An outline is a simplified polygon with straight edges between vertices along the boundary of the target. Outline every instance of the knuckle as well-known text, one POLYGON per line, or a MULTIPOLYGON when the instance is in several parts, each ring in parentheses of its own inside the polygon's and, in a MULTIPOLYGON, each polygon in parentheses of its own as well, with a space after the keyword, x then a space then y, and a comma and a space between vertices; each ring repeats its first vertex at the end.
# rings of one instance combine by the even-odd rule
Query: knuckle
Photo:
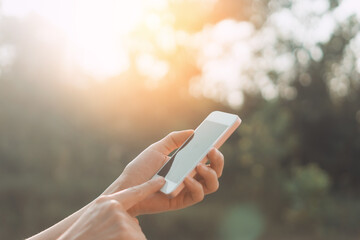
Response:
POLYGON ((117 209, 119 204, 120 203, 115 200, 110 200, 109 202, 108 200, 109 208, 113 210, 113 209, 117 209))
POLYGON ((121 211, 117 212, 116 211, 116 216, 117 222, 122 222, 125 216, 124 215, 121 211))
POLYGON ((137 197, 142 197, 144 193, 142 189, 138 187, 134 187, 128 190, 132 191, 130 192, 133 194, 137 197))
POLYGON ((204 197, 204 193, 201 194, 200 194, 196 197, 195 201, 198 202, 203 201, 204 197))
POLYGON ((178 133, 178 131, 173 131, 171 132, 167 135, 168 137, 172 137, 178 133))
POLYGON ((205 196, 203 186, 202 188, 202 184, 201 186, 199 182, 200 187, 199 185, 198 187, 198 191, 196 192, 199 192, 195 195, 193 200, 196 202, 199 202, 203 200, 205 196))
POLYGON ((220 182, 216 181, 212 189, 211 188, 211 193, 216 192, 219 188, 219 183, 220 182))
POLYGON ((216 171, 212 168, 211 167, 207 167, 206 172, 206 177, 204 177, 206 181, 210 181, 209 182, 213 181, 217 181, 217 175, 216 171))
POLYGON ((173 143, 173 144, 177 145, 175 138, 174 139, 175 135, 179 132, 177 131, 173 131, 167 135, 167 139, 173 143))
POLYGON ((161 143, 161 140, 159 140, 155 142, 150 145, 146 150, 150 150, 155 149, 157 145, 161 143))
POLYGON ((209 169, 211 173, 212 177, 212 178, 216 179, 217 182, 218 176, 218 175, 216 171, 214 169, 210 168, 209 169))
POLYGON ((99 204, 102 203, 103 203, 109 200, 109 196, 105 195, 103 195, 99 197, 94 201, 99 204))
POLYGON ((224 159, 224 155, 223 154, 220 150, 216 149, 216 151, 218 155, 221 159, 224 159))
POLYGON ((215 159, 217 162, 222 163, 224 160, 224 155, 218 150, 216 150, 215 159))
POLYGON ((214 148, 213 151, 209 152, 211 153, 210 155, 212 159, 213 160, 218 161, 222 159, 223 159, 223 155, 218 149, 214 148))
POLYGON ((116 224, 119 229, 126 229, 128 227, 126 219, 126 215, 125 217, 124 213, 120 212, 119 211, 116 215, 116 224))

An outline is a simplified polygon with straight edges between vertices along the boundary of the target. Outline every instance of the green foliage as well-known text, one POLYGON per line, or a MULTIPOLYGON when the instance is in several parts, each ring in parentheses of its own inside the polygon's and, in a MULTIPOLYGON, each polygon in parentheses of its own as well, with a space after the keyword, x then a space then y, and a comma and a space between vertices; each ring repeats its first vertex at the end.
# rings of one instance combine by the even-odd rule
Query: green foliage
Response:
POLYGON ((286 212, 286 220, 293 224, 300 224, 309 228, 321 228, 324 220, 329 209, 329 192, 331 184, 328 174, 323 170, 319 168, 316 164, 310 164, 306 166, 298 166, 293 168, 290 179, 285 182, 285 191, 290 201, 290 205, 286 212))
POLYGON ((221 235, 220 239, 227 240, 234 240, 238 239, 247 240, 254 240, 259 238, 262 233, 264 229, 264 218, 261 212, 255 206, 247 204, 241 204, 234 207, 229 208, 226 215, 224 219, 221 223, 220 228, 221 235))
MULTIPOLYGON (((41 28, 33 30, 36 22, 1 18, 1 44, 10 42, 18 47, 18 57, 13 68, 0 68, 0 213, 0 239, 20 239, 40 231, 70 214, 93 199, 120 174, 126 164, 148 145, 161 138, 170 131, 196 127, 208 113, 214 110, 223 110, 239 114, 243 122, 238 130, 221 149, 225 156, 225 169, 220 181, 221 186, 218 192, 206 198, 204 202, 190 208, 175 212, 141 217, 141 224, 149 239, 205 239, 209 240, 228 239, 293 239, 294 234, 300 239, 357 239, 359 235, 358 223, 360 219, 359 197, 360 171, 360 100, 359 75, 355 68, 359 61, 349 50, 360 26, 354 15, 335 31, 328 42, 317 44, 323 55, 322 59, 311 59, 311 53, 303 43, 275 36, 275 44, 269 49, 259 50, 259 55, 271 53, 288 53, 295 56, 294 68, 281 74, 270 70, 266 74, 278 89, 292 88, 296 94, 291 98, 281 95, 271 100, 265 100, 260 93, 262 86, 256 92, 244 94, 244 103, 241 109, 230 109, 226 104, 200 97, 194 97, 189 92, 189 80, 201 71, 192 60, 183 60, 193 57, 185 48, 173 54, 177 57, 168 81, 160 82, 156 88, 145 87, 145 80, 135 73, 115 78, 102 83, 92 82, 86 88, 71 87, 60 80, 68 81, 59 67, 61 61, 55 57, 64 52, 61 48, 54 49, 48 46, 46 53, 38 54, 33 52, 45 45, 34 37, 33 32, 41 32, 41 28), (348 94, 331 89, 331 81, 340 80, 349 80, 348 94), (306 64, 302 64, 300 55, 311 60, 306 64)), ((227 12, 216 14, 216 21, 230 16, 242 19, 232 7, 247 9, 254 3, 254 15, 251 19, 259 31, 275 6, 287 9, 292 1, 284 1, 285 6, 281 6, 274 1, 247 1, 225 0, 227 12)), ((204 19, 198 23, 196 30, 215 20, 204 19)), ((254 64, 257 72, 264 63, 260 61, 254 64)), ((331 8, 338 6, 338 1, 331 0, 331 8)), ((258 79, 256 74, 250 77, 255 83, 258 79)), ((214 11, 220 11, 218 6, 214 11)))
POLYGON ((330 180, 328 175, 325 171, 321 169, 315 164, 310 164, 306 166, 300 166, 294 167, 291 180, 286 184, 286 190, 294 199, 294 206, 307 205, 301 203, 302 200, 307 199, 312 200, 309 198, 319 199, 317 198, 322 198, 327 195, 330 188, 330 180))

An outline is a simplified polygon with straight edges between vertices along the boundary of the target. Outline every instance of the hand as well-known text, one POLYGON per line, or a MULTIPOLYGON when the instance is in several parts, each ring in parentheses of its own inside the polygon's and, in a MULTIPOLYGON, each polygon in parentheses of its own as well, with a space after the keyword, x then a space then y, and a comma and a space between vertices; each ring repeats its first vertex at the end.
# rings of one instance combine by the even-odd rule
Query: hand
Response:
MULTIPOLYGON (((187 177, 184 182, 185 188, 174 198, 170 199, 161 192, 154 193, 142 201, 134 205, 128 212, 133 216, 141 214, 160 212, 185 208, 203 200, 205 195, 216 191, 219 185, 218 178, 221 176, 224 164, 224 159, 222 154, 216 149, 212 149, 207 155, 211 165, 199 164, 196 168, 197 175, 193 178, 187 177)), ((174 150, 180 147, 193 132, 193 129, 171 133, 161 140, 153 144, 146 149, 127 166, 121 175, 104 193, 107 194, 113 193, 126 188, 140 184, 149 180, 161 167, 169 159, 168 155, 174 150)))
POLYGON ((123 196, 124 192, 129 192, 128 190, 122 191, 123 190, 143 183, 149 180, 169 158, 167 155, 180 146, 193 132, 193 130, 174 132, 147 148, 125 168, 124 172, 105 191, 98 199, 69 216, 53 226, 30 238, 35 240, 54 239, 64 240, 71 239, 145 239, 135 217, 134 216, 141 214, 168 211, 183 208, 194 204, 202 200, 206 194, 216 191, 219 184, 217 178, 221 176, 224 163, 223 155, 217 149, 212 149, 207 156, 210 161, 210 165, 206 166, 202 164, 196 168, 197 174, 194 179, 187 178, 184 182, 186 187, 174 198, 170 199, 160 192, 156 192, 162 187, 159 186, 153 191, 143 194, 135 201, 128 201, 132 204, 123 203, 127 198, 123 196))
POLYGON ((148 197, 150 195, 160 190, 160 188, 164 185, 165 181, 163 178, 157 178, 137 186, 109 195, 104 195, 95 200, 84 213, 58 240, 80 240, 84 239, 89 240, 96 240, 100 239, 105 240, 137 240, 146 239, 138 223, 137 219, 128 214, 128 210, 134 205, 148 197))

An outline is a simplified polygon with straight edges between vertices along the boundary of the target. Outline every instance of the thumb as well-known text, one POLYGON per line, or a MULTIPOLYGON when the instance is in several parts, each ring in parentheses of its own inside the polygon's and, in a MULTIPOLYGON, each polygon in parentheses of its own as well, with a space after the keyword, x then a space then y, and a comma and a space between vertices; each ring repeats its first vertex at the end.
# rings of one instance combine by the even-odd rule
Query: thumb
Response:
POLYGON ((139 202, 145 199, 152 194, 160 190, 161 188, 165 183, 165 179, 162 177, 157 177, 159 178, 152 179, 140 185, 135 186, 121 191, 111 195, 109 197, 119 202, 124 209, 127 210, 139 202))
POLYGON ((180 147, 194 132, 194 130, 189 129, 191 130, 176 131, 172 132, 162 139, 154 144, 152 146, 153 149, 158 151, 166 155, 170 154, 172 151, 180 147))

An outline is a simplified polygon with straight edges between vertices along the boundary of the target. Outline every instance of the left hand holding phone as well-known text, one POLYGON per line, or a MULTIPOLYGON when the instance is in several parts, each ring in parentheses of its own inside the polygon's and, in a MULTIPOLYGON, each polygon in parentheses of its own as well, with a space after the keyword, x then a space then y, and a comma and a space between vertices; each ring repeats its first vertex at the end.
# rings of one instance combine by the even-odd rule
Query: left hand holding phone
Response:
MULTIPOLYGON (((216 149, 212 149, 207 155, 210 162, 209 166, 202 164, 198 165, 196 169, 197 175, 193 178, 187 177, 184 182, 185 188, 174 198, 170 199, 161 192, 157 192, 148 196, 146 199, 137 203, 128 211, 131 216, 143 214, 153 213, 179 209, 187 207, 201 201, 206 195, 216 191, 219 185, 218 179, 222 174, 224 163, 224 158, 220 151, 216 149)), ((183 131, 173 132, 169 134, 164 138, 157 142, 151 145, 132 161, 128 165, 120 176, 103 194, 110 194, 134 186, 141 184, 149 180, 161 167, 169 159, 168 155, 174 150, 180 147, 193 132, 193 130, 185 130, 183 131)))

